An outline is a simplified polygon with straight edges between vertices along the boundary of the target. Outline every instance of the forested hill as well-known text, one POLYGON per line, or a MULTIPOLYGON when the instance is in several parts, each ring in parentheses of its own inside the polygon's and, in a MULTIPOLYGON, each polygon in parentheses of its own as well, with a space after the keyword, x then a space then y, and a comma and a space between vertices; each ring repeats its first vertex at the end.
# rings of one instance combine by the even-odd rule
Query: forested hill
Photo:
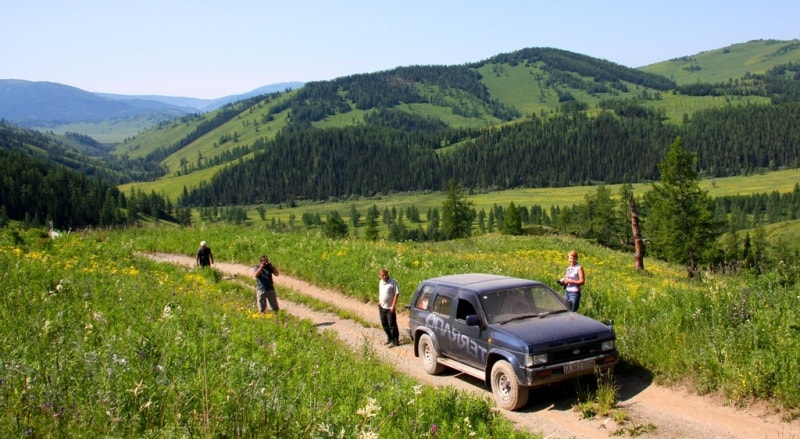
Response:
POLYGON ((663 76, 625 67, 615 63, 581 54, 552 48, 529 48, 506 54, 497 55, 484 62, 472 65, 475 69, 488 64, 507 64, 512 67, 521 64, 531 65, 540 63, 544 66, 544 70, 551 73, 553 78, 553 83, 563 80, 564 84, 579 85, 575 88, 587 89, 593 92, 610 92, 608 85, 612 88, 626 89, 624 83, 628 83, 662 91, 674 89, 676 85, 674 81, 663 76), (591 78, 595 86, 584 87, 585 82, 576 80, 575 74, 581 77, 591 78))
POLYGON ((39 159, 91 177, 98 177, 111 184, 118 184, 130 181, 157 177, 163 175, 163 170, 159 164, 137 159, 132 160, 111 158, 107 149, 102 145, 90 138, 76 133, 68 133, 64 136, 60 136, 22 128, 0 119, 0 150, 20 153, 35 159, 39 159))
POLYGON ((152 185, 187 206, 291 201, 415 190, 441 190, 450 178, 470 188, 490 190, 526 186, 559 186, 601 182, 612 183, 658 180, 656 164, 677 135, 684 136, 687 149, 698 151, 704 175, 719 176, 796 166, 798 141, 793 125, 800 88, 800 51, 792 50, 796 42, 752 42, 732 48, 711 62, 704 58, 701 66, 705 75, 715 68, 724 75, 726 63, 746 58, 724 58, 733 53, 755 51, 762 55, 747 75, 716 84, 676 84, 671 78, 575 53, 551 48, 526 49, 459 66, 411 66, 308 83, 302 89, 255 98, 214 112, 167 123, 123 143, 117 151, 124 156, 158 160, 167 173, 152 185))
POLYGON ((273 203, 301 199, 323 200, 330 197, 424 190, 444 190, 450 179, 466 187, 491 189, 562 186, 603 182, 608 184, 658 180, 657 165, 672 140, 681 135, 687 144, 698 145, 701 166, 719 176, 747 174, 758 170, 798 166, 800 101, 789 104, 708 110, 698 113, 693 122, 680 126, 662 124, 656 117, 622 118, 608 111, 592 118, 582 114, 556 116, 547 120, 535 117, 525 122, 489 131, 461 145, 457 152, 439 153, 436 148, 442 138, 441 133, 422 136, 382 127, 363 126, 340 129, 308 130, 282 133, 251 160, 227 168, 197 189, 182 195, 178 204, 191 205, 273 203))

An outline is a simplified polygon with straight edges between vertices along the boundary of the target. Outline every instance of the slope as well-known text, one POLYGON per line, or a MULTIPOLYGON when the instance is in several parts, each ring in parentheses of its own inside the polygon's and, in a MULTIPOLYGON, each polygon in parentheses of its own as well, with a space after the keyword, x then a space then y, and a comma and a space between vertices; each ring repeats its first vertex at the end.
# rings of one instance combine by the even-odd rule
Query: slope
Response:
MULTIPOLYGON (((631 69, 607 61, 556 49, 525 49, 464 66, 412 66, 369 74, 359 74, 328 81, 308 83, 302 89, 247 106, 236 103, 237 116, 199 136, 192 136, 203 124, 216 117, 214 112, 161 125, 124 142, 116 153, 157 160, 167 174, 157 182, 144 183, 142 187, 158 187, 170 197, 197 186, 218 170, 262 148, 283 130, 335 129, 375 123, 369 118, 380 112, 382 126, 408 131, 431 130, 436 123, 462 132, 449 135, 445 145, 457 144, 476 137, 480 130, 524 121, 532 115, 548 117, 565 111, 597 115, 607 102, 620 101, 640 105, 671 124, 679 124, 697 111, 737 104, 770 103, 765 92, 734 96, 689 96, 675 92, 678 83, 656 71, 631 69)), ((759 55, 758 72, 781 63, 800 60, 800 53, 791 49, 795 42, 751 42, 728 49, 703 54, 703 74, 720 76, 754 67, 751 59, 759 55), (765 54, 765 47, 778 54, 770 57, 765 54)))
POLYGON ((749 42, 737 44, 718 49, 703 52, 657 63, 642 67, 640 70, 670 78, 680 85, 695 83, 714 83, 737 80, 749 74, 762 74, 778 65, 790 63, 797 63, 800 58, 800 40, 783 41, 779 40, 755 40, 749 42))

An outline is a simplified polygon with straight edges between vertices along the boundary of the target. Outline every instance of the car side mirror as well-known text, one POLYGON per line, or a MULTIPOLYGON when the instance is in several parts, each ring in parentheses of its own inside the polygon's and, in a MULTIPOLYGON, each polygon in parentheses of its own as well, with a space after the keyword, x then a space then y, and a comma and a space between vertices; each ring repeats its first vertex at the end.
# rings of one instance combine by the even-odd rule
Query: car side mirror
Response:
POLYGON ((482 326, 482 323, 480 318, 478 314, 473 314, 471 315, 467 315, 466 318, 466 325, 469 326, 478 326, 478 327, 482 326))

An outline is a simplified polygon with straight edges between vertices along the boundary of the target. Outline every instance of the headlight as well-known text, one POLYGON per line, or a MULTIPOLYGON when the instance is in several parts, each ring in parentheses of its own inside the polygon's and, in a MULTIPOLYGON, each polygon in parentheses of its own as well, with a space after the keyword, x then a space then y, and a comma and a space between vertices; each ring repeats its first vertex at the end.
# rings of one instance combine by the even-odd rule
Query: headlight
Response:
POLYGON ((531 367, 548 363, 548 356, 545 352, 545 354, 530 355, 526 355, 525 359, 526 363, 526 367, 531 367))
POLYGON ((615 348, 615 340, 613 340, 603 341, 601 347, 602 351, 607 351, 614 350, 615 348))

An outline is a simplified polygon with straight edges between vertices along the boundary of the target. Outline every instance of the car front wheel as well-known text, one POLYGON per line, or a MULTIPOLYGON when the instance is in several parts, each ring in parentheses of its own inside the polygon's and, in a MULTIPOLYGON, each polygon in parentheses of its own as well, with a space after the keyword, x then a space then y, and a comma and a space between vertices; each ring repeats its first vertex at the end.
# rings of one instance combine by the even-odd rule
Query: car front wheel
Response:
POLYGON ((510 363, 504 360, 500 360, 493 365, 491 373, 491 386, 494 397, 499 407, 508 410, 517 410, 527 403, 529 392, 529 388, 519 384, 513 369, 510 363))
POLYGON ((444 370, 445 366, 439 364, 438 358, 438 354, 432 340, 429 335, 425 334, 420 337, 418 349, 422 360, 423 369, 429 374, 434 375, 440 374, 444 370))

